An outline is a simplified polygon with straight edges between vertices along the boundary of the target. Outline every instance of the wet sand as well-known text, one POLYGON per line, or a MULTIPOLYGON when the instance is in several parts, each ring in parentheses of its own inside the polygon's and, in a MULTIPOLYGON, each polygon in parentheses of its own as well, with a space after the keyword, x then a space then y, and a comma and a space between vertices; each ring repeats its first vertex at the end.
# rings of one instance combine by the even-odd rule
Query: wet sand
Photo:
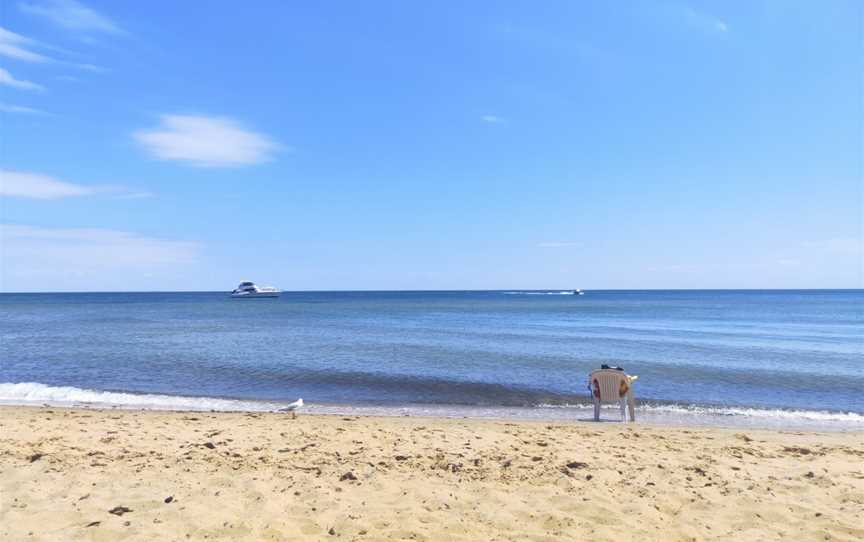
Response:
POLYGON ((256 413, 165 412, 16 407, 0 407, 0 540, 456 540, 777 540, 862 540, 864 532, 864 432, 825 433, 649 426, 641 424, 519 422, 455 419, 358 417, 256 413))

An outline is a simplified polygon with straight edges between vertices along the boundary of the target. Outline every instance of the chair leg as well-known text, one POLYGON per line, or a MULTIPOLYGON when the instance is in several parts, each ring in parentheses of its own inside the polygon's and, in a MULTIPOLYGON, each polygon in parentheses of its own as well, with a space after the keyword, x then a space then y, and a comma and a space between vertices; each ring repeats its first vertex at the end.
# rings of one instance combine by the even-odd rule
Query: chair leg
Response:
POLYGON ((594 402, 594 420, 596 421, 600 421, 600 402, 595 397, 594 402))
POLYGON ((626 424, 627 419, 626 415, 625 398, 620 398, 619 403, 620 403, 621 417, 621 421, 626 424))

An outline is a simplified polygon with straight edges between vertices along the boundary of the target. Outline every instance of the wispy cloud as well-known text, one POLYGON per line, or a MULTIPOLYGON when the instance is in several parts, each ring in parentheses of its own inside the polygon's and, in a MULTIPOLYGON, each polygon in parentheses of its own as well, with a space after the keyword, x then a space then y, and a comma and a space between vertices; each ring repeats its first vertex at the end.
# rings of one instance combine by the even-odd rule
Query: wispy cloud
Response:
POLYGON ((29 62, 47 62, 52 59, 29 49, 37 44, 34 40, 25 37, 1 27, 0 28, 0 55, 17 60, 29 62))
POLYGON ((154 129, 135 132, 133 136, 147 151, 157 159, 179 161, 198 167, 231 167, 255 164, 267 161, 282 147, 265 135, 248 130, 232 119, 221 117, 178 115, 161 115, 161 125, 154 129))
POLYGON ((138 274, 164 267, 171 268, 192 263, 197 260, 201 248, 200 243, 156 238, 130 232, 95 228, 48 228, 28 225, 10 224, 0 224, 0 238, 3 254, 3 276, 26 279, 35 276, 50 278, 49 284, 62 283, 71 275, 79 273, 102 273, 106 270, 133 270, 138 274))
POLYGON ((721 19, 715 16, 704 12, 698 11, 689 6, 684 8, 684 15, 687 21, 693 26, 709 32, 718 33, 725 33, 729 31, 729 27, 727 23, 721 19))
POLYGON ((0 102, 0 112, 18 114, 46 115, 49 113, 41 110, 23 106, 18 106, 4 103, 0 102))
POLYGON ((72 65, 82 70, 87 71, 94 73, 102 73, 106 71, 103 67, 92 64, 86 63, 77 63, 72 65))
POLYGON ((30 62, 59 64, 94 73, 100 73, 105 71, 103 67, 88 63, 82 63, 56 59, 34 51, 32 49, 40 47, 62 52, 67 54, 68 52, 20 35, 0 26, 0 55, 16 60, 30 62))
POLYGON ((108 17, 85 5, 74 0, 40 0, 31 2, 19 2, 19 8, 22 12, 43 18, 55 25, 74 31, 91 32, 99 32, 118 35, 125 33, 115 22, 108 17))
POLYGON ((61 180, 49 175, 39 173, 0 169, 0 197, 8 197, 49 200, 83 196, 100 195, 111 196, 121 198, 135 198, 152 196, 147 192, 136 192, 120 186, 107 185, 87 186, 61 180))
POLYGON ((502 124, 506 120, 499 116, 489 114, 481 116, 481 121, 492 124, 502 124))
POLYGON ((55 199, 88 195, 93 193, 92 189, 83 186, 62 181, 50 176, 41 174, 8 170, 0 170, 0 196, 39 199, 55 199))
POLYGON ((803 243, 803 247, 834 255, 857 256, 864 256, 864 240, 855 238, 833 238, 817 241, 808 241, 803 243))
POLYGON ((22 90, 37 91, 44 91, 46 88, 41 85, 25 80, 20 80, 13 77, 7 70, 0 68, 0 85, 3 85, 22 90))
POLYGON ((582 242, 570 241, 552 241, 550 242, 540 242, 537 246, 541 248, 564 248, 568 247, 572 248, 585 246, 582 242))

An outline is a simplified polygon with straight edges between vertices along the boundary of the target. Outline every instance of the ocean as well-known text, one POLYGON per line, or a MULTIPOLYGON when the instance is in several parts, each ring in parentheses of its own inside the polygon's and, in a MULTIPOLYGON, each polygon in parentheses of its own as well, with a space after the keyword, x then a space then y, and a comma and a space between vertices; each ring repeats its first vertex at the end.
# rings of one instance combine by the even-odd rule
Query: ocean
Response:
MULTIPOLYGON (((590 419, 590 397, 586 382, 588 371, 603 364, 617 365, 640 377, 635 386, 640 421, 826 429, 864 428, 864 290, 725 290, 721 291, 589 291, 581 297, 553 291, 354 292, 285 292, 279 299, 230 299, 226 292, 0 294, 0 402, 16 404, 67 404, 178 409, 269 410, 302 396, 310 412, 434 415, 547 419, 590 419)), ((603 418, 617 419, 614 407, 603 418)))

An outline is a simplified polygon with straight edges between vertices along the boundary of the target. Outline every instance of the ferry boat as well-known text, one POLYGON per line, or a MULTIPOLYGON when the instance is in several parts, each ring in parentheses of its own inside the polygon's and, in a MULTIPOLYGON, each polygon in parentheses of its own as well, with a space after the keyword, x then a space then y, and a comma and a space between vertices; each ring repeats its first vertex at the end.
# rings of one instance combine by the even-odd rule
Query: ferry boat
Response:
POLYGON ((243 281, 231 292, 230 296, 233 298, 276 298, 280 296, 281 290, 271 286, 266 286, 260 287, 250 281, 243 281))

